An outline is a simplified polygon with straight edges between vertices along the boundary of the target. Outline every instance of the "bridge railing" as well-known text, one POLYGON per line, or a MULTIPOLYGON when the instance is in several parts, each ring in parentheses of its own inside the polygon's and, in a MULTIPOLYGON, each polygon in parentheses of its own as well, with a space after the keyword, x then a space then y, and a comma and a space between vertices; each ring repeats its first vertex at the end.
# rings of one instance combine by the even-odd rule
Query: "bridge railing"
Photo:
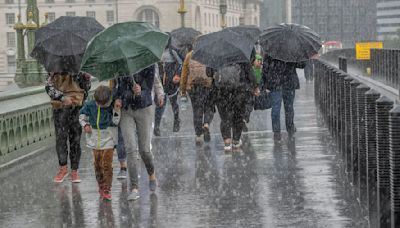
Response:
MULTIPOLYGON (((48 95, 46 94, 43 86, 33 87, 12 91, 0 93, 0 165, 14 159, 24 155, 19 153, 22 149, 41 142, 46 139, 54 136, 54 126, 53 113, 48 95)), ((91 96, 93 91, 99 84, 96 80, 92 84, 91 96)))
POLYGON ((315 101, 322 118, 329 129, 337 146, 339 155, 343 161, 343 169, 353 186, 354 194, 359 200, 361 206, 368 214, 370 227, 400 227, 400 111, 398 90, 391 88, 366 77, 345 72, 323 60, 315 62, 315 101))

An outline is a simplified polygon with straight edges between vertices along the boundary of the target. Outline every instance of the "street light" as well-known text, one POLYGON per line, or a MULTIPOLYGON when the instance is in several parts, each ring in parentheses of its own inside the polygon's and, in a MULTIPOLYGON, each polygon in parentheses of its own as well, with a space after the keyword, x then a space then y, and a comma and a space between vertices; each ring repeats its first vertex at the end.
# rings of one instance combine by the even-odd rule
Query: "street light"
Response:
POLYGON ((225 0, 220 0, 220 4, 219 8, 220 6, 221 20, 221 27, 224 28, 226 27, 225 14, 226 16, 227 10, 227 1, 225 0))
POLYGON ((185 4, 184 0, 180 0, 180 6, 178 10, 178 12, 181 16, 181 27, 185 27, 185 14, 187 11, 185 8, 185 4))

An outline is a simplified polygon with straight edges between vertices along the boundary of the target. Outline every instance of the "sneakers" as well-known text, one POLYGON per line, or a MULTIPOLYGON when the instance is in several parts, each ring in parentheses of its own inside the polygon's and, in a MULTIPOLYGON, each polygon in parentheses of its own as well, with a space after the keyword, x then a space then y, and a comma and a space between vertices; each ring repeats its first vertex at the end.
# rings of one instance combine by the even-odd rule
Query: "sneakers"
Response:
POLYGON ((54 178, 53 181, 57 183, 60 183, 64 181, 65 177, 69 176, 68 175, 68 170, 67 165, 63 166, 60 166, 57 174, 54 178))
POLYGON ((160 128, 158 127, 154 127, 153 133, 155 137, 156 135, 157 137, 161 136, 160 128))
POLYGON ((149 187, 150 191, 154 192, 156 189, 157 185, 157 181, 155 180, 149 180, 149 187))
POLYGON ((127 170, 125 170, 121 169, 117 175, 117 179, 126 179, 127 177, 127 170))
POLYGON ((204 135, 204 141, 206 142, 210 142, 211 138, 210 131, 208 127, 203 127, 204 135))
POLYGON ((103 192, 102 196, 103 200, 111 201, 112 197, 111 196, 111 192, 108 188, 107 190, 103 190, 103 192))
POLYGON ((233 141, 233 146, 232 144, 233 149, 239 149, 242 145, 242 140, 238 140, 240 141, 233 141))
POLYGON ((232 150, 232 145, 230 144, 225 144, 224 147, 224 151, 227 152, 232 150))
POLYGON ((140 198, 139 193, 136 189, 136 191, 132 190, 130 194, 128 195, 127 200, 132 201, 136 200, 140 198))
POLYGON ((175 119, 173 127, 173 132, 179 132, 180 130, 180 119, 175 119))
POLYGON ((78 170, 72 170, 71 173, 71 179, 72 183, 80 183, 81 181, 80 177, 78 173, 78 170))

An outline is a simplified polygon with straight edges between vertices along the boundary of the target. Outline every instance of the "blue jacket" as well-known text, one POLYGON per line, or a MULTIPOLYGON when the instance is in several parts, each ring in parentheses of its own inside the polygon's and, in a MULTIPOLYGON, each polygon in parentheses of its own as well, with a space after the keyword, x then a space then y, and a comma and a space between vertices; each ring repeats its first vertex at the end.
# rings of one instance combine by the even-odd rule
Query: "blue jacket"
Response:
MULTIPOLYGON (((99 109, 94 100, 92 100, 88 102, 81 108, 80 112, 80 116, 84 115, 86 118, 84 119, 85 123, 89 124, 93 129, 98 129, 98 128, 101 130, 106 129, 109 127, 116 127, 119 121, 119 117, 120 117, 118 113, 113 113, 113 109, 111 105, 109 107, 105 108, 100 108, 100 113, 98 113, 99 109), (99 116, 99 127, 97 125, 97 119, 99 116), (115 123, 117 119, 117 123, 115 123)), ((84 127, 84 121, 83 123, 81 117, 80 119, 81 123, 84 127)))
POLYGON ((155 70, 155 66, 153 65, 132 76, 120 77, 114 80, 113 95, 114 99, 122 99, 122 104, 124 109, 128 109, 130 106, 132 110, 136 110, 145 108, 152 105, 152 95, 151 95, 153 87, 154 82, 155 70), (139 96, 135 96, 132 89, 134 84, 134 81, 141 86, 141 93, 139 96))

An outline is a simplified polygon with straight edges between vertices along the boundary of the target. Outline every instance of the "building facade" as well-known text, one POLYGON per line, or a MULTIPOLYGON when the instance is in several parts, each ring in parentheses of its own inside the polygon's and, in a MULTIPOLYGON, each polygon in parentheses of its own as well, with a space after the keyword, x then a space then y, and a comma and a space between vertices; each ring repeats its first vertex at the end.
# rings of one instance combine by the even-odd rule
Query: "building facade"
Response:
MULTIPOLYGON (((158 26, 162 31, 170 31, 180 27, 181 23, 181 16, 177 13, 179 6, 179 0, 36 0, 39 11, 39 24, 44 23, 46 12, 50 22, 61 16, 88 16, 96 18, 101 24, 107 27, 117 22, 132 21, 145 21, 150 22, 158 26)), ((10 76, 14 74, 16 69, 16 32, 13 27, 17 21, 17 15, 21 13, 21 17, 23 24, 27 22, 26 7, 27 7, 26 0, 1 0, 0 5, 0 41, 0 77, 10 76)), ((185 15, 185 26, 194 28, 205 34, 221 29, 220 0, 185 0, 185 7, 187 11, 185 15)), ((241 24, 259 26, 260 20, 260 0, 227 0, 226 26, 235 26, 241 24)))
POLYGON ((290 23, 291 21, 291 4, 292 0, 283 0, 279 1, 275 0, 264 0, 262 4, 261 16, 261 20, 260 27, 264 29, 271 26, 282 23, 290 23))
POLYGON ((341 41, 345 47, 354 47, 354 44, 359 41, 370 41, 376 39, 376 4, 377 0, 292 0, 292 22, 302 24, 311 28, 321 35, 322 39, 326 41, 330 40, 341 41))
POLYGON ((400 1, 386 1, 384 2, 377 2, 377 38, 379 40, 389 40, 395 38, 400 38, 400 1))

